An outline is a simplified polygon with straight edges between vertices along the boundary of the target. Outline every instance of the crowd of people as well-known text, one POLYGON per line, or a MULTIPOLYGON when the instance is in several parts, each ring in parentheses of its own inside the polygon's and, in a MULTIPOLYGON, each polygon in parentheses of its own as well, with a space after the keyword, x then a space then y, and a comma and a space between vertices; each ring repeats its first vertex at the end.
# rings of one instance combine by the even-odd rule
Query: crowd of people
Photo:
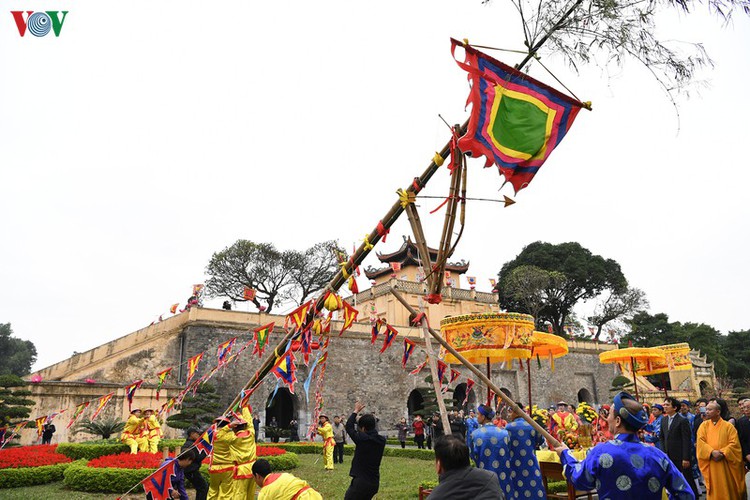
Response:
MULTIPOLYGON (((747 498, 746 467, 750 469, 750 399, 738 401, 743 415, 733 419, 724 399, 700 399, 694 404, 669 397, 654 405, 641 404, 626 392, 620 392, 612 402, 595 409, 585 403, 574 408, 562 401, 548 410, 530 409, 532 418, 560 442, 549 441, 525 419, 523 405, 509 406, 501 405, 497 412, 489 405, 480 405, 466 414, 452 411, 449 416, 450 431, 446 432, 439 417, 415 415, 410 424, 405 417, 395 424, 399 445, 404 448, 410 432, 419 448, 434 447, 435 467, 440 481, 429 496, 431 500, 547 498, 537 452, 544 448, 555 452, 563 466, 563 475, 580 491, 596 490, 600 498, 638 500, 661 499, 664 489, 676 500, 696 499, 705 493, 707 500, 743 500, 747 498)), ((255 488, 260 487, 258 499, 313 500, 323 498, 308 482, 289 473, 274 473, 268 461, 256 458, 253 416, 247 407, 241 413, 215 419, 213 450, 209 458, 210 485, 205 482, 198 471, 205 457, 193 444, 202 436, 199 429, 190 429, 182 453, 175 460, 176 498, 184 499, 184 479, 189 479, 196 489, 196 499, 255 499, 255 488)), ((343 462, 343 446, 348 440, 356 446, 349 471, 351 479, 344 500, 371 500, 380 488, 380 467, 387 439, 378 432, 376 416, 364 412, 365 405, 357 400, 351 415, 335 415, 332 422, 326 414, 319 417, 317 433, 323 439, 323 466, 326 471, 343 462)), ((123 434, 123 439, 133 450, 150 451, 151 421, 154 412, 134 410, 123 434)))

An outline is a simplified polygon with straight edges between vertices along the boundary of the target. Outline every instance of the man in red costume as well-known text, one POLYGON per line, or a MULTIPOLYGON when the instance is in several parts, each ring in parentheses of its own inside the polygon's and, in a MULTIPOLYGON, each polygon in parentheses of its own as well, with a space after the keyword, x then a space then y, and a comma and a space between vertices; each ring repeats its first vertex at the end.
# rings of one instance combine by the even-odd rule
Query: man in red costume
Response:
POLYGON ((559 439, 564 440, 564 436, 567 434, 575 434, 578 428, 578 423, 574 414, 568 411, 568 404, 561 400, 557 405, 557 411, 552 414, 549 422, 550 434, 559 439))

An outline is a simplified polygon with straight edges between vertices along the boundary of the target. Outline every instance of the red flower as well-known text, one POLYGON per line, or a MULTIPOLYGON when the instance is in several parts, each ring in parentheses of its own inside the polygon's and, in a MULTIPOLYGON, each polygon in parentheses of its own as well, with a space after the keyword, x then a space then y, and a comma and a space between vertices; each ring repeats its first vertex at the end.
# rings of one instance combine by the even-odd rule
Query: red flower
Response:
POLYGON ((258 457, 269 456, 276 456, 281 455, 286 453, 286 450, 280 448, 269 446, 256 446, 256 454, 258 457))
MULTIPOLYGON (((163 461, 163 457, 162 453, 145 453, 131 454, 126 452, 121 454, 103 456, 89 461, 87 466, 97 468, 106 468, 110 467, 115 468, 138 469, 157 469, 163 461)), ((170 456, 174 457, 174 452, 170 456)))
POLYGON ((72 460, 64 455, 56 453, 57 445, 37 445, 9 448, 0 450, 0 469, 7 468, 35 467, 40 466, 71 462, 72 460))

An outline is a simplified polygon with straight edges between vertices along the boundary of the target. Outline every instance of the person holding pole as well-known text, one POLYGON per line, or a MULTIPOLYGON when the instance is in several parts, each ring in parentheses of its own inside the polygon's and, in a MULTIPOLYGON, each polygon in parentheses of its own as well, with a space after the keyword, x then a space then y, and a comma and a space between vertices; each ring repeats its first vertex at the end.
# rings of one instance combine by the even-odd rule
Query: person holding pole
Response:
POLYGON ((328 416, 324 415, 320 415, 318 425, 317 432, 323 439, 323 447, 324 467, 326 471, 334 469, 333 461, 333 457, 335 445, 334 434, 333 429, 330 423, 328 416))
POLYGON ((499 428, 493 424, 494 411, 488 406, 483 404, 478 406, 477 420, 479 427, 473 431, 469 445, 471 456, 478 467, 495 473, 498 477, 501 489, 506 496, 510 496, 512 489, 510 474, 511 468, 509 442, 509 435, 507 431, 499 428))
POLYGON ((349 475, 353 478, 345 495, 345 500, 371 500, 378 491, 380 476, 379 470, 387 439, 377 433, 375 415, 369 414, 359 415, 366 406, 357 400, 354 406, 354 410, 347 420, 345 429, 355 445, 355 450, 349 475))
POLYGON ((642 444, 636 433, 648 423, 648 415, 641 405, 629 393, 621 392, 615 396, 608 418, 610 430, 615 436, 613 440, 600 444, 593 448, 582 462, 573 457, 569 449, 562 445, 555 448, 560 457, 565 477, 575 488, 585 491, 596 489, 599 498, 606 498, 612 500, 631 500, 635 498, 642 500, 661 500, 664 487, 671 494, 670 498, 680 500, 694 500, 695 496, 682 474, 665 453, 656 448, 642 444))

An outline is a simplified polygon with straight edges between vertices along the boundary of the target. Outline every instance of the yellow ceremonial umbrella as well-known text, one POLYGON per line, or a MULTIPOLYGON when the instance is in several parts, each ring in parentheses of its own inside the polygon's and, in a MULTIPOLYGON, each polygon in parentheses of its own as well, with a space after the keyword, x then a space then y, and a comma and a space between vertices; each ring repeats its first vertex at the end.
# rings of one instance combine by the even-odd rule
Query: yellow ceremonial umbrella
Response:
POLYGON ((633 374, 633 378, 636 400, 638 399, 637 374, 636 365, 642 366, 647 370, 652 369, 654 363, 661 361, 664 362, 666 358, 664 351, 654 348, 627 347, 629 348, 617 349, 600 353, 600 362, 604 364, 617 363, 629 363, 633 374))
MULTIPOLYGON (((490 363, 511 362, 516 359, 530 359, 532 354, 532 338, 534 330, 534 319, 529 314, 511 313, 481 313, 447 317, 441 321, 441 333, 444 339, 465 358, 471 363, 476 364, 486 363, 488 379, 490 376, 490 363)), ((447 351, 444 358, 447 363, 460 363, 457 359, 447 351)), ((488 405, 490 390, 488 387, 488 405)))
MULTIPOLYGON (((569 352, 567 341, 558 335, 534 331, 532 335, 532 357, 536 356, 537 359, 546 358, 550 360, 550 365, 553 372, 554 370, 554 359, 564 356, 569 352)), ((530 363, 527 360, 528 400, 529 398, 529 412, 531 412, 532 402, 531 379, 530 363)))
MULTIPOLYGON (((692 370, 692 363, 689 356, 690 348, 688 342, 659 346, 654 347, 663 351, 665 355, 665 360, 656 360, 651 363, 650 370, 647 366, 637 370, 638 374, 643 376, 661 374, 667 373, 671 371, 683 371, 692 370)), ((668 397, 666 382, 663 380, 665 395, 668 397)))

